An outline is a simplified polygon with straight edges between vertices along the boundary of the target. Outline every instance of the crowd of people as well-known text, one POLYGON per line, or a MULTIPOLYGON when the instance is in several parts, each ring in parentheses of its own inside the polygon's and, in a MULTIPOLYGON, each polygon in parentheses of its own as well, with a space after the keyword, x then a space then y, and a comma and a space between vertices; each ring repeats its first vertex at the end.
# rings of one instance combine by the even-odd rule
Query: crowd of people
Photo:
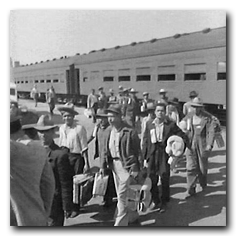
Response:
MULTIPOLYGON (((160 96, 158 100, 149 99, 149 92, 144 92, 141 103, 136 96, 138 91, 132 88, 124 88, 119 85, 119 91, 116 97, 112 88, 108 97, 105 93, 103 87, 98 87, 98 96, 94 88, 88 96, 87 107, 91 111, 94 128, 93 132, 88 136, 85 127, 74 118, 78 113, 74 110, 74 105, 70 103, 57 107, 64 122, 60 127, 54 124, 50 116, 46 115, 41 116, 36 122, 22 125, 22 119, 19 108, 13 103, 10 107, 10 113, 11 197, 11 225, 26 226, 63 226, 65 218, 73 218, 81 214, 80 203, 74 204, 73 199, 73 176, 89 172, 91 168, 88 153, 89 144, 93 139, 95 144, 94 157, 100 159, 99 174, 109 176, 108 185, 104 198, 104 207, 116 206, 114 226, 127 226, 138 220, 138 211, 130 211, 127 199, 132 180, 137 179, 144 169, 151 182, 151 201, 148 207, 152 210, 163 213, 167 210, 167 206, 170 199, 170 183, 171 169, 170 157, 178 159, 173 152, 166 151, 170 138, 177 136, 183 141, 184 147, 181 155, 186 157, 186 191, 185 198, 188 199, 196 194, 196 186, 198 182, 204 191, 207 186, 207 170, 208 158, 213 147, 215 136, 215 132, 219 125, 217 118, 205 110, 202 102, 195 91, 191 91, 189 96, 190 100, 184 104, 182 110, 177 97, 169 101, 165 88, 159 91, 160 96), (55 130, 59 128, 59 144, 55 144, 54 140, 55 130), (136 126, 141 122, 140 129, 136 126), (161 188, 157 185, 161 182, 161 188)), ((48 94, 50 113, 55 107, 55 102, 49 103, 57 96, 48 94)))

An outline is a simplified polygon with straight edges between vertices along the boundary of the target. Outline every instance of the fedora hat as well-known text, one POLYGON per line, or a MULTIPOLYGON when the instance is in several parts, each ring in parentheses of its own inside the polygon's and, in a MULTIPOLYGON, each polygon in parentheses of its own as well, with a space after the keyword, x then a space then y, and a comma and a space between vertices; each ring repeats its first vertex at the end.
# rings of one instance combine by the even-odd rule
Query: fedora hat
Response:
POLYGON ((99 90, 103 90, 103 87, 101 86, 97 89, 99 90))
MULTIPOLYGON (((104 111, 107 113, 114 113, 120 115, 122 114, 121 109, 121 105, 119 104, 115 104, 113 105, 112 105, 107 109, 104 111)), ((109 116, 108 114, 106 115, 109 116)))
POLYGON ((98 109, 97 111, 96 118, 101 118, 108 117, 108 116, 105 110, 103 109, 98 109))
POLYGON ((148 95, 150 94, 147 92, 143 92, 143 96, 148 95))
POLYGON ((39 131, 44 131, 56 128, 57 127, 59 126, 55 125, 54 124, 50 119, 49 121, 49 116, 47 115, 43 115, 41 116, 40 116, 38 121, 37 124, 35 124, 33 128, 39 131))
POLYGON ((62 114, 66 112, 71 114, 74 115, 78 115, 79 113, 74 110, 74 105, 73 104, 69 102, 70 103, 67 103, 63 106, 57 108, 57 110, 59 110, 62 114))
POLYGON ((118 90, 123 90, 123 86, 121 85, 120 84, 118 88, 120 89, 118 90))
POLYGON ((156 106, 161 106, 166 107, 166 103, 163 102, 159 100, 156 102, 156 106))
POLYGON ((156 106, 153 102, 149 102, 148 104, 147 102, 147 109, 148 111, 155 110, 156 106))
POLYGON ((168 92, 164 89, 160 89, 159 93, 166 93, 168 92))
POLYGON ((175 97, 173 99, 169 101, 169 104, 175 105, 179 105, 179 99, 175 97))
POLYGON ((203 103, 201 99, 197 97, 195 97, 190 104, 192 107, 204 107, 203 103))
POLYGON ((109 90, 110 93, 114 93, 114 91, 112 88, 110 89, 109 90))
POLYGON ((184 146, 184 142, 182 138, 176 135, 173 135, 169 137, 167 141, 167 145, 165 150, 167 154, 169 154, 171 156, 178 157, 182 155, 184 150, 185 144, 184 146))
POLYGON ((138 93, 138 91, 137 91, 133 88, 132 87, 129 91, 129 93, 138 93))
POLYGON ((195 91, 191 91, 189 95, 190 98, 194 98, 198 96, 198 93, 195 91))

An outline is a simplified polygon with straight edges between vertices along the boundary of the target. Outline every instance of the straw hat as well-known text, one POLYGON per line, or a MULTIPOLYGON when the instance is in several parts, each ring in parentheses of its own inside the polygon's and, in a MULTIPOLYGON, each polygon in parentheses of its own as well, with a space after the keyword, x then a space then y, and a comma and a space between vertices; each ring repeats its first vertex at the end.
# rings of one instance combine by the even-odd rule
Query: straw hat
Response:
POLYGON ((49 121, 49 116, 47 115, 43 115, 41 116, 40 117, 37 123, 38 124, 35 124, 33 128, 39 131, 44 131, 56 128, 57 127, 59 126, 55 125, 54 124, 50 119, 49 121))
POLYGON ((74 110, 74 105, 71 103, 66 103, 65 105, 57 108, 62 114, 66 112, 71 114, 74 115, 78 115, 79 113, 74 110))
POLYGON ((203 103, 201 99, 197 97, 195 97, 190 104, 192 107, 204 107, 203 103))

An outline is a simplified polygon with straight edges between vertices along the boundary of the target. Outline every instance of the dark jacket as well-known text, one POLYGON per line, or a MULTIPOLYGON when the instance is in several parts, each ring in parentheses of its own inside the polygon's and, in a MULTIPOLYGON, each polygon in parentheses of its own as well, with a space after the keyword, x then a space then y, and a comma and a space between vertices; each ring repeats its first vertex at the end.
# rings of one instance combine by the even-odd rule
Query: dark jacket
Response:
MULTIPOLYGON (((120 150, 121 160, 124 167, 127 171, 139 171, 139 167, 140 167, 139 163, 140 147, 140 141, 136 131, 129 126, 124 123, 122 123, 122 128, 120 132, 119 146, 120 150)), ((112 165, 112 159, 109 148, 109 140, 112 127, 108 127, 107 130, 106 136, 104 138, 103 156, 102 161, 102 165, 105 165, 105 163, 108 163, 108 165, 112 165)))
POLYGON ((176 124, 168 119, 165 119, 164 124, 163 133, 163 137, 162 142, 158 143, 153 143, 151 142, 151 138, 150 131, 155 128, 155 123, 154 125, 153 121, 149 121, 146 126, 143 137, 142 153, 143 157, 147 160, 148 164, 148 172, 151 173, 157 173, 161 175, 163 173, 167 172, 168 164, 168 159, 169 157, 165 150, 167 143, 168 138, 173 135, 177 135, 181 137, 184 141, 185 145, 189 146, 188 138, 187 137, 176 124))
POLYGON ((73 174, 72 176, 73 171, 69 162, 68 155, 68 150, 66 149, 62 149, 53 142, 49 147, 48 153, 49 161, 52 167, 54 173, 56 186, 53 203, 52 206, 51 214, 56 214, 57 208, 62 207, 64 211, 68 211, 72 210, 73 204, 73 174))

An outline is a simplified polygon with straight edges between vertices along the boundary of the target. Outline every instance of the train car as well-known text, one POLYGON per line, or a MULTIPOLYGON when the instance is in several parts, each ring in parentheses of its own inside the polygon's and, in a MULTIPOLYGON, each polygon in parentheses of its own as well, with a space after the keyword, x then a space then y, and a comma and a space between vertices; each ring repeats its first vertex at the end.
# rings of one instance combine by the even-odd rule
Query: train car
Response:
POLYGON ((198 32, 183 34, 177 34, 171 37, 164 38, 141 42, 134 42, 130 44, 107 49, 95 50, 83 55, 78 55, 68 58, 55 59, 54 61, 40 63, 40 64, 14 68, 15 81, 18 86, 18 91, 29 91, 33 84, 38 84, 38 88, 45 91, 47 86, 52 84, 59 95, 66 97, 73 95, 79 97, 88 95, 91 89, 103 86, 106 92, 111 88, 118 93, 118 86, 131 87, 139 91, 138 97, 142 98, 142 92, 146 91, 150 93, 150 97, 154 99, 158 99, 158 92, 161 88, 165 88, 168 92, 168 98, 178 97, 181 103, 187 102, 190 91, 196 90, 210 112, 226 115, 226 27, 220 28, 212 29, 208 28, 198 32), (31 82, 26 83, 25 76, 31 79, 31 82))

